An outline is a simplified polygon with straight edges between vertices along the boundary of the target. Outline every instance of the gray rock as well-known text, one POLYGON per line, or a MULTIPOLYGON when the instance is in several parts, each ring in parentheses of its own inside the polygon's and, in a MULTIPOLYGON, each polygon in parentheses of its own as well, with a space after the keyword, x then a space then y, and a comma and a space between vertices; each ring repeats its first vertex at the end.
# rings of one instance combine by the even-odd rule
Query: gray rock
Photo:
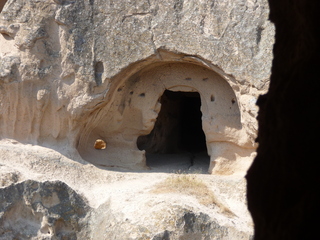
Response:
POLYGON ((188 211, 185 212, 182 212, 182 217, 177 221, 176 225, 177 231, 170 231, 166 230, 163 232, 158 234, 151 239, 154 240, 172 240, 176 239, 193 240, 195 239, 208 240, 237 239, 249 239, 253 236, 248 236, 245 232, 237 232, 236 235, 233 235, 229 232, 235 231, 229 227, 225 227, 216 222, 207 215, 203 213, 198 214, 188 211), (233 236, 237 236, 234 239, 233 236))
POLYGON ((0 58, 0 82, 7 83, 15 81, 17 81, 19 77, 18 74, 18 68, 20 63, 20 59, 19 57, 11 56, 6 56, 8 57, 0 58))
POLYGON ((13 184, 5 188, 0 189, 0 239, 6 240, 9 239, 30 239, 33 237, 39 237, 39 239, 77 239, 78 234, 86 224, 82 221, 90 209, 83 198, 76 193, 64 183, 59 181, 53 182, 48 181, 43 183, 30 180, 21 183, 13 184))

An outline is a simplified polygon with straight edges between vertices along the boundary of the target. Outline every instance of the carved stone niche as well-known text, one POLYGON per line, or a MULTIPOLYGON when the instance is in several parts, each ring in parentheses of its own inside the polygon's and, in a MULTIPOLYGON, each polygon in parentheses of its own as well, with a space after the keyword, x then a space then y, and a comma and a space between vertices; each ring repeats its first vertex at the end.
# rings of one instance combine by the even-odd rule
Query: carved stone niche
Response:
MULTIPOLYGON (((83 159, 97 165, 126 167, 132 169, 143 169, 147 168, 146 159, 146 150, 155 153, 162 153, 188 151, 187 147, 183 148, 181 139, 189 134, 189 138, 201 138, 198 133, 192 134, 193 128, 202 129, 204 134, 203 144, 200 149, 205 149, 210 158, 209 172, 219 174, 233 174, 238 171, 245 172, 251 162, 255 151, 254 147, 248 147, 248 140, 241 122, 241 115, 236 94, 230 85, 223 76, 207 66, 188 62, 168 61, 151 63, 130 74, 123 74, 113 91, 111 101, 91 114, 85 128, 79 138, 78 151, 83 159), (189 110, 190 117, 178 113, 182 111, 181 100, 185 109, 193 109, 192 105, 198 105, 200 114, 189 110), (192 115, 197 115, 201 121, 191 123, 181 132, 181 123, 189 121, 192 115), (97 149, 93 146, 97 140, 106 142, 106 149, 97 149), (160 117, 159 110, 163 110, 160 117)), ((191 151, 196 149, 191 147, 191 151)))

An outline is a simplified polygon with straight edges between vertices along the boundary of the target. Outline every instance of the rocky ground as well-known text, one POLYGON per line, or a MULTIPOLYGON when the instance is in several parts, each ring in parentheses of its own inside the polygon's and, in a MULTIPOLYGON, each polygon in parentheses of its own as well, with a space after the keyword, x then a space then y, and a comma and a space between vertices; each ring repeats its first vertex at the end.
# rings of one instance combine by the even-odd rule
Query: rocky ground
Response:
POLYGON ((182 154, 178 157, 169 155, 159 156, 166 158, 168 163, 159 164, 155 155, 150 163, 151 169, 139 172, 134 172, 123 169, 103 168, 86 163, 72 160, 54 150, 42 147, 30 145, 24 145, 14 141, 2 140, 0 147, 0 239, 250 239, 252 235, 252 223, 246 207, 245 190, 245 181, 243 176, 220 176, 205 174, 205 164, 195 161, 195 165, 190 168, 190 157, 186 154, 182 154), (155 191, 169 178, 178 178, 185 175, 188 179, 203 183, 213 192, 216 202, 201 204, 200 188, 199 195, 180 192, 178 193, 173 190, 165 191, 155 191), (175 157, 175 163, 170 162, 175 157))

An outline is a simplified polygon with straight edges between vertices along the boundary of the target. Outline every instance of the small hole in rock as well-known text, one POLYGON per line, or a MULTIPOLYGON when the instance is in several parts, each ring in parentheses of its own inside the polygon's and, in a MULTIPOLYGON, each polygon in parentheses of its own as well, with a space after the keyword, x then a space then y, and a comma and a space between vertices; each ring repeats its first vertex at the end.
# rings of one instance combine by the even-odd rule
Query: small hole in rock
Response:
POLYGON ((231 100, 232 104, 236 103, 235 102, 235 99, 234 98, 231 100))
POLYGON ((185 80, 190 81, 193 79, 191 78, 185 78, 185 80))
POLYGON ((135 92, 132 91, 130 91, 130 95, 131 95, 135 92))
POLYGON ((120 89, 119 87, 117 91, 119 92, 123 91, 122 90, 121 86, 120 89))
POLYGON ((203 78, 203 81, 207 81, 209 79, 207 78, 203 78))
POLYGON ((215 98, 212 94, 210 99, 212 103, 213 102, 215 101, 215 98))
POLYGON ((99 150, 102 149, 106 149, 106 142, 105 141, 101 139, 97 139, 94 144, 94 148, 99 150))
POLYGON ((142 93, 138 96, 142 97, 145 97, 145 93, 142 93))

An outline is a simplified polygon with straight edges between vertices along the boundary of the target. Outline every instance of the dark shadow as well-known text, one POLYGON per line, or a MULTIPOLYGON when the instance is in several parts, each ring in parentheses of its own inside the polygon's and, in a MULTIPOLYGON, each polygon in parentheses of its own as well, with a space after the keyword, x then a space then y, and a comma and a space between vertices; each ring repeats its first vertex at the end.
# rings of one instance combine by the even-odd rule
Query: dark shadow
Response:
POLYGON ((147 166, 154 170, 156 169, 166 171, 170 169, 175 170, 188 171, 192 170, 200 172, 207 172, 209 165, 210 159, 207 153, 205 135, 202 129, 202 114, 200 110, 201 104, 200 94, 197 92, 175 92, 166 90, 161 98, 161 109, 156 122, 154 128, 149 135, 139 137, 137 141, 137 145, 140 150, 146 150, 147 166))
POLYGON ((7 1, 8 0, 0 0, 0 14, 2 10, 7 1))
POLYGON ((100 86, 102 83, 102 75, 104 71, 104 67, 102 62, 98 61, 100 62, 96 62, 95 65, 95 81, 97 86, 100 86))

